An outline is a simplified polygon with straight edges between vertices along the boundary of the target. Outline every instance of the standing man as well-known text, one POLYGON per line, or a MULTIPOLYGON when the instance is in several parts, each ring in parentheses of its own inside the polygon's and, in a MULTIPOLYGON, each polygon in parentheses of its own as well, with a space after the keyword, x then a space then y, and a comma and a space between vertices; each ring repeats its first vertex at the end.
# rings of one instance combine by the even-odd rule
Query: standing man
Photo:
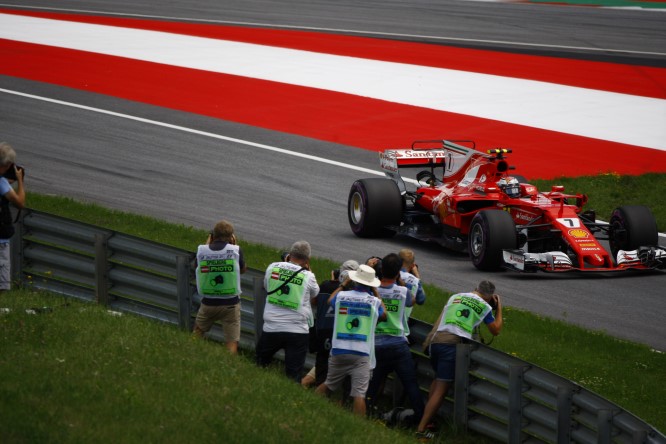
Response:
POLYGON ((14 233, 14 228, 9 204, 11 203, 20 209, 25 207, 24 169, 15 165, 16 154, 13 148, 5 141, 0 144, 0 260, 0 292, 10 289, 11 280, 10 257, 10 247, 9 242, 14 233), (10 184, 10 181, 17 183, 15 191, 10 184))
MULTIPOLYGON (((414 304, 418 305, 422 305, 425 303, 426 295, 423 289, 420 272, 416 263, 414 252, 410 249, 405 248, 399 251, 399 256, 403 262, 402 268, 400 272, 400 280, 406 285, 414 299, 414 304)), ((409 324, 411 315, 413 309, 413 305, 407 307, 405 311, 405 317, 407 321, 406 330, 406 335, 409 336, 410 332, 409 324)))
POLYGON ((402 265, 402 260, 396 253, 390 253, 382 259, 382 276, 378 290, 387 311, 387 317, 386 321, 378 323, 375 330, 375 351, 377 363, 372 375, 367 394, 367 400, 370 405, 376 404, 380 394, 380 390, 387 376, 394 370, 400 380, 407 396, 414 411, 414 415, 409 420, 412 425, 417 425, 423 415, 424 407, 424 400, 419 387, 415 365, 405 332, 406 321, 405 316, 405 309, 413 305, 413 297, 406 287, 396 284, 402 265))
POLYGON ((285 371, 288 378, 300 382, 309 344, 309 328, 315 324, 311 305, 320 291, 315 276, 310 270, 311 247, 307 241, 298 241, 293 244, 285 261, 271 263, 265 272, 264 285, 268 293, 263 316, 264 323, 262 333, 257 345, 256 356, 257 365, 265 367, 270 364, 275 353, 282 348, 285 353, 285 371))
POLYGON ((426 295, 422 285, 420 272, 418 266, 415 262, 415 256, 413 251, 409 249, 403 249, 398 253, 403 262, 403 265, 401 269, 400 277, 410 290, 415 298, 415 304, 422 305, 425 303, 426 295))
POLYGON ((386 319, 385 307, 376 293, 376 289, 380 284, 372 267, 361 264, 357 270, 349 271, 349 279, 355 283, 351 291, 340 291, 351 282, 346 282, 331 295, 329 302, 335 309, 333 340, 328 373, 326 381, 317 387, 316 392, 326 396, 339 388, 347 375, 351 376, 351 396, 353 400, 353 412, 361 417, 366 415, 365 397, 374 363, 374 338, 377 321, 386 319))
POLYGON ((225 220, 217 223, 209 235, 205 244, 198 247, 196 276, 197 290, 202 297, 201 305, 197 314, 193 334, 197 337, 201 337, 210 330, 213 324, 218 320, 222 322, 224 338, 227 349, 233 354, 237 353, 240 336, 240 302, 241 286, 240 275, 247 270, 242 251, 238 245, 234 232, 233 225, 225 220))
POLYGON ((479 324, 485 323, 491 333, 496 337, 503 328, 502 305, 499 297, 495 292, 495 286, 492 282, 485 280, 480 282, 477 288, 472 292, 455 294, 450 297, 438 320, 434 325, 424 345, 430 347, 430 357, 432 367, 436 374, 436 378, 431 383, 428 401, 417 431, 417 437, 421 439, 430 439, 434 436, 426 427, 442 405, 449 388, 455 376, 456 345, 466 339, 471 339, 473 331, 479 324), (494 307, 496 311, 495 317, 492 312, 494 307))

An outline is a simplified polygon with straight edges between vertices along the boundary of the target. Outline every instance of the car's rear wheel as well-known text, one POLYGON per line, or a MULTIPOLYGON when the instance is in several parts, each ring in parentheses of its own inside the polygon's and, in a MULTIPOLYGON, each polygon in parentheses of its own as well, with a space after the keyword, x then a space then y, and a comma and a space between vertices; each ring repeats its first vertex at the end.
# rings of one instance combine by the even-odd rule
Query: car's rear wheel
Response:
POLYGON ((612 255, 616 260, 619 249, 627 251, 634 250, 641 246, 656 246, 658 243, 658 233, 656 221, 651 211, 648 207, 635 205, 637 206, 624 206, 617 208, 613 211, 609 222, 610 226, 609 233, 609 242, 612 255))
POLYGON ((351 187, 348 199, 348 217, 351 229, 358 237, 388 237, 394 235, 395 231, 385 227, 399 225, 402 219, 403 199, 396 183, 390 179, 375 178, 357 180, 351 187))
POLYGON ((468 240, 468 249, 469 255, 475 267, 481 270, 488 271, 497 270, 501 268, 504 263, 503 258, 503 249, 515 249, 517 246, 517 235, 514 221, 509 213, 501 210, 484 210, 477 213, 472 220, 468 240))

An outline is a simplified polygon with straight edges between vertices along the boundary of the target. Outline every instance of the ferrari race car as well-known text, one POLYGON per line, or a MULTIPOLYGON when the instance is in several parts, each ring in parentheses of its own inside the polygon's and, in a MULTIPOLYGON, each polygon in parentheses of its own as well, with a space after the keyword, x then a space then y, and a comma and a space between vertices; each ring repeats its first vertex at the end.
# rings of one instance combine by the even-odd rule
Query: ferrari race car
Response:
POLYGON ((501 148, 480 152, 472 141, 430 141, 415 141, 409 149, 386 150, 380 154, 380 166, 387 177, 362 179, 353 182, 348 197, 348 218, 352 230, 358 237, 385 237, 400 234, 427 241, 435 241, 452 250, 467 251, 474 265, 481 270, 495 270, 503 268, 524 272, 609 271, 633 269, 645 270, 666 268, 666 249, 659 247, 657 226, 652 212, 645 206, 622 206, 612 212, 609 223, 597 222, 594 210, 583 210, 588 196, 564 194, 564 186, 553 186, 549 192, 540 192, 521 176, 508 174, 512 168, 505 157, 511 150, 501 148), (406 169, 415 169, 416 180, 403 178, 400 173, 406 169), (406 182, 416 184, 416 190, 408 190, 406 182), (599 241, 608 241, 610 253, 599 241))

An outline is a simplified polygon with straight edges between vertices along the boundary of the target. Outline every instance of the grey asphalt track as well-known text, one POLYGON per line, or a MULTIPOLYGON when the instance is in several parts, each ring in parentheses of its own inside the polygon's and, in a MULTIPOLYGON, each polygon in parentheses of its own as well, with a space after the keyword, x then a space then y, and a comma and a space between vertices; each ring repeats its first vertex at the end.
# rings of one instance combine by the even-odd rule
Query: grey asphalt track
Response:
MULTIPOLYGON (((507 304, 666 350, 663 323, 666 276, 662 273, 645 275, 629 274, 609 276, 486 274, 476 271, 465 255, 447 252, 438 247, 409 239, 365 240, 352 236, 346 217, 346 197, 352 181, 370 174, 177 128, 163 126, 0 91, 0 139, 9 141, 19 150, 20 162, 26 165, 28 190, 65 195, 205 229, 222 216, 233 220, 241 238, 282 248, 301 238, 311 241, 314 254, 341 261, 351 258, 362 260, 407 246, 415 250, 425 281, 456 291, 472 289, 483 277, 495 281, 507 304)), ((666 13, 472 2, 267 2, 187 1, 165 6, 155 0, 135 4, 129 1, 58 2, 58 7, 178 18, 229 21, 409 34, 409 39, 441 43, 440 37, 467 39, 463 45, 505 49, 664 66, 666 46, 666 13), (549 46, 523 46, 527 41, 549 46)), ((358 149, 51 85, 0 76, 0 88, 156 121, 208 133, 266 145, 378 171, 377 154, 358 149)), ((29 6, 53 6, 53 2, 30 2, 29 6)))

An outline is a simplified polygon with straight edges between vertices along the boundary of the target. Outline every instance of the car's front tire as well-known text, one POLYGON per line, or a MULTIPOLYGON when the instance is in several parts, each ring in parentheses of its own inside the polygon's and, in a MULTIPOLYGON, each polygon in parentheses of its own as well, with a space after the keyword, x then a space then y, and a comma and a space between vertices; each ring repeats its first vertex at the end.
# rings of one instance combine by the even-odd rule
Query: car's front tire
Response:
POLYGON ((468 240, 468 250, 470 258, 477 269, 487 271, 492 271, 501 269, 504 263, 503 254, 503 249, 515 249, 517 246, 517 234, 514 221, 509 213, 501 210, 484 210, 477 213, 472 220, 468 240))
POLYGON ((375 178, 357 180, 351 187, 348 198, 348 218, 351 229, 357 236, 367 238, 392 236, 396 232, 385 226, 398 226, 402 220, 403 199, 396 183, 389 179, 375 178))
POLYGON ((634 250, 641 246, 656 246, 658 243, 658 233, 656 221, 650 209, 644 206, 636 205, 634 206, 624 206, 617 208, 613 211, 609 222, 610 226, 609 233, 609 243, 612 255, 616 260, 619 249, 627 251, 634 250))

